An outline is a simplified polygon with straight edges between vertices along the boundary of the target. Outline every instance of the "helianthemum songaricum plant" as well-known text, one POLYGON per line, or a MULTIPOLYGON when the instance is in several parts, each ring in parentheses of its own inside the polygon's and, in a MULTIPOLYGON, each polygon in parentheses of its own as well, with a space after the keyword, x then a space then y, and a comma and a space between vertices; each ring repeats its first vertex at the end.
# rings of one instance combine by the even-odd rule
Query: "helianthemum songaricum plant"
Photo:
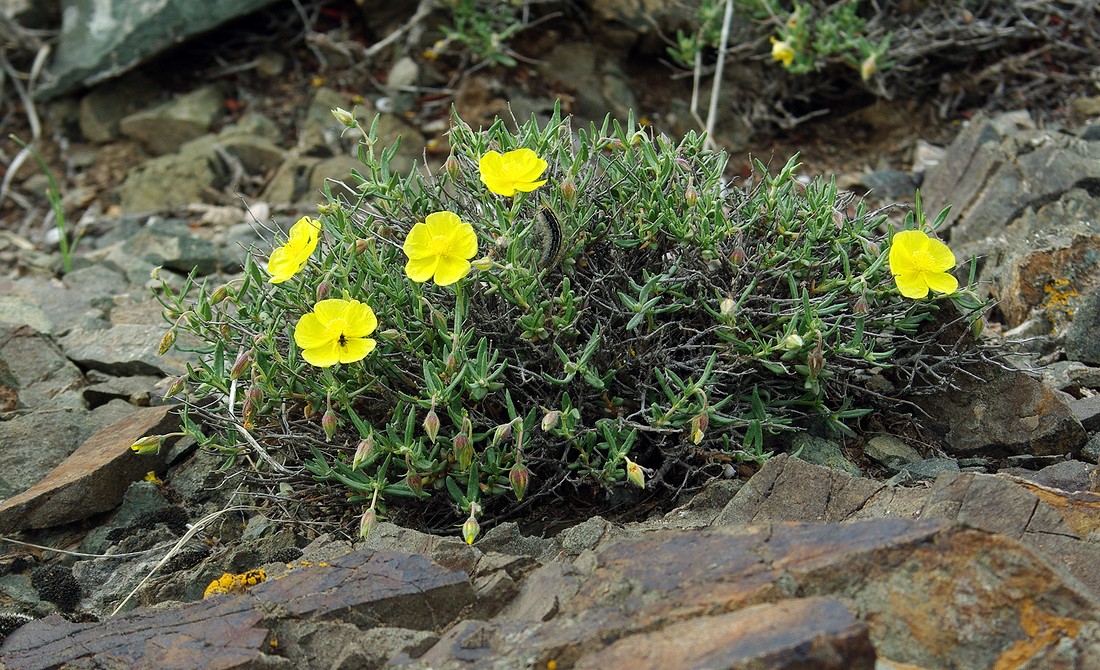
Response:
POLYGON ((851 215, 832 181, 799 182, 795 158, 774 172, 757 163, 752 188, 733 186, 723 174, 727 158, 691 133, 678 143, 625 121, 574 131, 561 115, 509 131, 502 120, 480 132, 455 119, 449 136, 452 153, 440 171, 395 175, 388 166, 394 151, 377 146, 374 132, 345 112, 348 130, 362 133, 361 169, 348 189, 356 198, 332 197, 318 208, 317 227, 293 233, 267 264, 249 258, 242 277, 223 287, 164 297, 173 327, 191 330, 205 345, 183 392, 185 430, 284 501, 297 500, 296 515, 341 519, 364 536, 387 516, 474 540, 482 527, 552 502, 596 505, 610 492, 668 503, 739 461, 759 462, 777 447, 779 434, 810 429, 848 436, 867 414, 897 412, 898 394, 942 390, 945 374, 984 353, 972 342, 938 346, 937 316, 945 304, 970 321, 979 318, 982 305, 948 273, 955 264, 926 232, 936 230, 918 207, 893 234, 880 232, 886 217, 857 206, 851 215))

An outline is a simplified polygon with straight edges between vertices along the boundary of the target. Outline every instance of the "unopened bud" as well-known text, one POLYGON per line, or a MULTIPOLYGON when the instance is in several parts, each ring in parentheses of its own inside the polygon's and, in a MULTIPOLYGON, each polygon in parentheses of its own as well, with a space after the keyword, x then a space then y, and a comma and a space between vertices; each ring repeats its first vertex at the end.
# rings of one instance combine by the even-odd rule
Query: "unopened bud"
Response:
POLYGON ((789 352, 794 352, 799 350, 803 347, 804 342, 800 335, 796 333, 791 333, 780 342, 780 347, 789 352))
POLYGON ((631 146, 637 146, 648 139, 648 138, 644 130, 638 130, 631 136, 630 141, 631 146))
POLYGON ((509 479, 516 497, 517 501, 522 501, 528 486, 530 474, 528 469, 519 461, 509 470, 509 479))
POLYGON ((745 261, 747 256, 745 250, 741 245, 737 245, 731 252, 729 256, 730 263, 734 265, 739 265, 745 261))
POLYGON ((353 115, 348 111, 338 107, 338 108, 331 110, 331 112, 338 122, 348 128, 356 128, 357 123, 353 115))
POLYGON ((252 362, 252 358, 251 351, 247 350, 243 350, 237 357, 230 371, 230 379, 235 380, 241 377, 248 369, 252 362))
POLYGON ((210 305, 215 305, 225 300, 229 295, 229 284, 222 284, 210 295, 209 299, 210 305))
POLYGON ((157 355, 164 355, 173 345, 176 340, 176 333, 174 328, 170 330, 163 336, 158 348, 157 355))
POLYGON ((645 479, 642 467, 628 458, 625 458, 626 464, 626 475, 629 482, 640 488, 645 488, 645 479))
POLYGON ((563 197, 566 201, 571 203, 575 200, 577 193, 577 189, 575 184, 572 179, 568 178, 559 184, 559 189, 563 197))
POLYGON ((406 475, 406 483, 408 487, 416 497, 420 497, 423 491, 423 479, 421 475, 410 470, 406 475))
POLYGON ((541 422, 541 427, 544 432, 547 432, 555 428, 560 423, 561 411, 555 410, 546 412, 541 422))
POLYGON ((335 205, 328 203, 318 203, 316 207, 319 214, 325 215, 329 215, 334 213, 337 211, 337 207, 335 205))
POLYGON ((484 256, 471 262, 471 266, 480 271, 486 271, 492 268, 493 261, 489 256, 484 256))
POLYGON ((433 406, 429 411, 423 422, 423 427, 429 439, 433 444, 436 442, 440 426, 440 421, 433 406))
POLYGON ((368 538, 370 532, 377 524, 377 514, 373 505, 361 516, 359 533, 360 537, 365 540, 368 538))
POLYGON ((808 376, 812 379, 816 379, 824 367, 825 361, 820 341, 808 356, 807 361, 808 376))
POLYGON ((877 69, 877 54, 871 54, 861 63, 860 70, 862 81, 868 81, 877 69))
POLYGON ((468 545, 472 545, 474 540, 480 532, 480 526, 472 512, 471 515, 462 526, 462 534, 465 541, 468 545))
POLYGON ((329 294, 331 290, 331 284, 327 281, 323 281, 318 284, 315 291, 316 301, 319 302, 325 299, 329 294))
POLYGON ((132 444, 130 448, 135 452, 142 455, 153 453, 158 453, 161 445, 166 437, 162 435, 154 435, 150 436, 145 436, 140 438, 132 444))
POLYGON ((459 433, 453 440, 453 451, 460 470, 467 470, 472 464, 474 452, 470 438, 464 433, 459 433))
POLYGON ((321 424, 326 437, 326 442, 330 442, 336 431, 338 422, 336 414, 330 407, 326 411, 322 417, 321 424))
POLYGON ((443 169, 453 180, 457 180, 460 174, 460 166, 457 158, 452 155, 447 158, 443 165, 443 169))
POLYGON ((357 470, 370 459, 374 447, 373 436, 368 436, 367 438, 360 440, 355 451, 352 462, 352 469, 357 470))
POLYGON ((854 313, 858 315, 866 315, 869 311, 869 306, 865 295, 861 295, 853 304, 852 308, 854 313))
POLYGON ((512 424, 510 421, 509 423, 498 425, 495 430, 491 442, 491 446, 496 447, 509 437, 512 432, 512 424))
POLYGON ((709 422, 709 415, 704 412, 694 416, 691 420, 690 425, 690 434, 692 443, 698 445, 702 440, 709 422))
POLYGON ((182 391, 186 385, 187 377, 186 375, 182 375, 175 378, 168 387, 165 392, 165 397, 170 397, 174 396, 182 391))
POLYGON ((384 341, 391 342, 399 340, 401 336, 400 332, 398 330, 391 328, 379 332, 378 337, 384 341))
POLYGON ((369 241, 363 238, 359 238, 355 240, 354 247, 355 253, 360 255, 364 253, 368 250, 369 246, 369 241))
POLYGON ((725 297, 720 304, 720 314, 727 319, 732 318, 736 312, 736 301, 729 297, 725 297))
POLYGON ((697 204, 698 198, 698 191, 693 187, 689 186, 686 190, 684 195, 686 207, 693 208, 697 204))

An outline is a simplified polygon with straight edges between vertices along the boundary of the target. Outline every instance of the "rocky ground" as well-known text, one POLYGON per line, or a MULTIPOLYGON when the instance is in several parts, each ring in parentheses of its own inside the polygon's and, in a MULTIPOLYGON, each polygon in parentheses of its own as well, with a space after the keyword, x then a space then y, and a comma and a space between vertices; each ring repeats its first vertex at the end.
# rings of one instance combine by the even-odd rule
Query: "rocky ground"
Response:
POLYGON ((500 113, 542 113, 560 96, 584 119, 638 108, 663 132, 682 133, 691 123, 680 104, 691 92, 659 71, 579 40, 559 49, 544 36, 540 64, 514 71, 486 69, 447 87, 420 61, 395 59, 377 72, 378 90, 350 88, 340 14, 320 13, 311 36, 285 49, 253 36, 185 47, 201 68, 164 70, 163 60, 41 106, 53 142, 44 155, 64 181, 65 206, 81 237, 69 272, 64 272, 41 203, 17 204, 45 187, 40 173, 13 169, 0 244, 0 472, 0 628, 3 667, 316 667, 549 668, 553 667, 1094 668, 1100 655, 1100 475, 1100 291, 1100 129, 1096 97, 1081 96, 1046 108, 939 121, 924 104, 880 102, 775 136, 749 136, 733 120, 720 127, 738 173, 750 153, 779 161, 802 149, 806 175, 836 173, 845 185, 884 200, 906 199, 919 180, 930 212, 952 203, 946 236, 959 256, 980 255, 977 278, 999 302, 986 333, 1016 342, 1009 369, 989 369, 948 396, 926 401, 934 436, 918 446, 874 432, 851 444, 804 437, 749 477, 715 481, 672 511, 640 523, 616 523, 614 510, 554 533, 532 534, 545 518, 490 527, 474 546, 382 522, 367 542, 349 542, 357 529, 283 522, 288 501, 246 491, 217 456, 180 441, 154 461, 136 458, 128 446, 141 435, 170 431, 179 422, 162 400, 166 380, 185 371, 186 357, 155 353, 165 328, 150 276, 155 269, 177 285, 189 270, 219 282, 236 272, 244 247, 266 245, 273 232, 315 206, 317 189, 346 181, 356 162, 329 110, 338 106, 380 112, 383 142, 402 135, 401 161, 441 160, 449 103, 472 123, 500 113), (202 598, 212 580, 259 569, 266 575, 227 581, 227 595, 202 598), (411 94, 429 83, 447 91, 444 97, 411 94))

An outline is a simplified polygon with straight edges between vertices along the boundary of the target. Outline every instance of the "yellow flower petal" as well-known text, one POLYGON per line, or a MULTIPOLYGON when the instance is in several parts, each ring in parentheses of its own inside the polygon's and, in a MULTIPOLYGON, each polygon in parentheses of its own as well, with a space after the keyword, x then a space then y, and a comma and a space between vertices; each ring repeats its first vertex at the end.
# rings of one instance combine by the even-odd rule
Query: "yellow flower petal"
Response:
POLYGON ((920 299, 926 297, 929 291, 928 285, 921 274, 917 273, 911 274, 900 274, 894 276, 895 282, 900 292, 904 297, 912 299, 920 299))
POLYGON ((332 340, 327 327, 320 321, 315 313, 310 313, 302 316, 295 327, 294 334, 295 343, 302 349, 310 349, 322 346, 332 340))
POLYGON ((447 256, 439 257, 439 262, 434 274, 436 284, 442 286, 446 286, 454 283, 468 274, 471 267, 470 261, 447 256))
POLYGON ((339 362, 344 364, 356 362, 362 359, 374 350, 376 346, 376 341, 369 338, 354 338, 347 341, 346 346, 340 348, 340 355, 339 362))
POLYGON ((318 367, 329 367, 340 362, 340 350, 335 340, 321 346, 302 350, 302 355, 305 360, 312 365, 318 367))
POLYGON ((286 243, 273 251, 269 258, 267 270, 271 276, 268 283, 281 283, 292 277, 303 268, 315 249, 320 237, 320 223, 307 217, 302 217, 291 229, 286 243))
POLYGON ((954 293, 958 288, 958 280, 952 275, 946 272, 941 273, 926 273, 924 276, 925 283, 934 291, 946 294, 954 293))
POLYGON ((404 253, 411 259, 421 259, 430 256, 432 253, 431 247, 433 236, 426 223, 421 222, 414 225, 410 231, 403 246, 404 253))
POLYGON ((406 275, 413 281, 418 282, 423 282, 427 281, 433 277, 439 264, 439 257, 435 256, 421 259, 411 259, 406 263, 405 270, 406 275))
POLYGON ((377 319, 372 309, 369 305, 355 301, 350 301, 353 303, 347 307, 345 315, 346 329, 345 333, 348 338, 363 338, 373 333, 377 326, 377 319))
POLYGON ((954 268, 956 264, 956 260, 955 256, 948 246, 941 241, 933 238, 928 238, 927 250, 937 267, 941 272, 945 272, 954 268))

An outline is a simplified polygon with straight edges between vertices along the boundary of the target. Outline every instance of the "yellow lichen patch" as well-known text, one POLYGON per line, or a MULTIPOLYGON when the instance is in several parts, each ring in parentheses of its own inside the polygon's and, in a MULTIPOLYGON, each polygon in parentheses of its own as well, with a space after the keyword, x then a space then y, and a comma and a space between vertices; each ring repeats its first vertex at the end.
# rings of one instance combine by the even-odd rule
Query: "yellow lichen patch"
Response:
POLYGON ((266 581, 266 572, 260 568, 239 574, 224 573, 221 577, 211 582, 205 590, 203 595, 204 599, 213 595, 230 594, 238 594, 243 593, 250 587, 266 581))
POLYGON ((1072 302, 1081 295, 1068 279, 1052 279, 1042 287, 1046 296, 1041 306, 1041 310, 1056 331, 1073 319, 1074 312, 1072 302))
POLYGON ((1038 609, 1031 599, 1023 601, 1020 610, 1020 626, 1029 638, 1018 641, 1010 648, 1001 654, 993 668, 997 670, 1014 670, 1025 666, 1039 654, 1065 637, 1075 638, 1078 634, 1081 622, 1075 619, 1053 615, 1038 609))

